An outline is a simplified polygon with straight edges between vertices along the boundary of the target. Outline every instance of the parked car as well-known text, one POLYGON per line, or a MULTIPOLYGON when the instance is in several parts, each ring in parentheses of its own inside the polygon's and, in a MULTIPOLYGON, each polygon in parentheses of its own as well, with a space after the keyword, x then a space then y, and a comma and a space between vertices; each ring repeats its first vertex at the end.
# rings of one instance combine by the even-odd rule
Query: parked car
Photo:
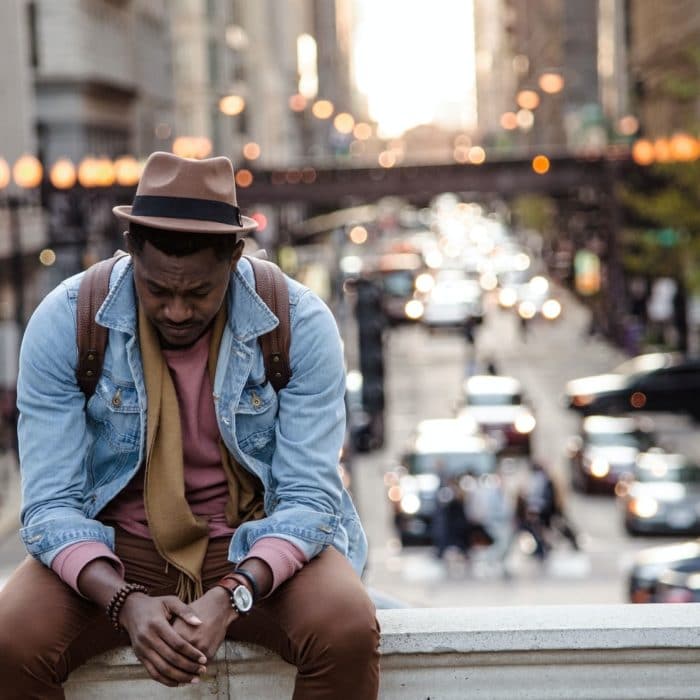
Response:
POLYGON ((585 415, 596 414, 609 414, 644 411, 688 412, 695 420, 700 420, 700 357, 689 358, 680 353, 669 352, 640 355, 624 362, 610 373, 579 378, 569 381, 566 386, 566 403, 568 407, 585 415))
POLYGON ((684 567, 667 569, 659 578, 656 589, 655 602, 660 603, 683 603, 700 602, 700 567, 696 566, 690 570, 683 568, 684 567))
POLYGON ((637 454, 653 447, 655 441, 651 420, 640 420, 636 417, 598 416, 583 417, 579 434, 570 438, 567 444, 567 454, 570 470, 572 486, 575 490, 588 493, 596 491, 612 493, 620 477, 633 471, 637 454))
POLYGON ((616 491, 624 512, 624 526, 629 534, 700 534, 700 466, 681 454, 667 453, 657 449, 638 454, 633 474, 619 481, 616 491))
POLYGON ((643 549, 636 554, 629 571, 628 578, 628 598, 631 603, 649 603, 658 602, 656 598, 656 591, 659 578, 669 569, 675 569, 683 571, 693 571, 700 570, 700 539, 684 542, 643 549))
POLYGON ((460 417, 468 416, 474 419, 483 431, 494 439, 502 452, 515 453, 529 455, 531 450, 531 437, 537 422, 532 410, 524 397, 520 382, 513 377, 500 375, 474 375, 465 380, 463 384, 464 407, 458 412, 460 417))
POLYGON ((478 281, 468 277, 464 271, 457 269, 443 269, 436 272, 433 287, 426 293, 423 303, 423 309, 422 322, 431 330, 442 328, 463 328, 468 319, 472 319, 478 324, 483 318, 484 313, 483 300, 483 291, 478 281))
MULTIPOLYGON (((432 526, 437 507, 438 491, 447 479, 473 477, 495 473, 497 466, 497 458, 492 441, 486 436, 478 432, 478 427, 467 419, 435 419, 421 422, 402 457, 399 465, 385 474, 384 480, 387 490, 387 496, 393 507, 395 527, 403 545, 432 543, 432 526)), ((470 482, 462 484, 466 487, 471 486, 470 482)))

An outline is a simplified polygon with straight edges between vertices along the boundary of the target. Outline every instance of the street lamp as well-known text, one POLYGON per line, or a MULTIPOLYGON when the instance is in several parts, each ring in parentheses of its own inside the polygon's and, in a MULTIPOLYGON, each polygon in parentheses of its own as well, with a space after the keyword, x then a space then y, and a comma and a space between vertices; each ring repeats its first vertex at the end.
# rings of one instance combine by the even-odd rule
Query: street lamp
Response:
POLYGON ((77 180, 77 175, 75 167, 69 159, 65 158, 61 158, 54 163, 50 170, 49 178, 51 183, 56 189, 65 190, 72 188, 75 184, 77 180))

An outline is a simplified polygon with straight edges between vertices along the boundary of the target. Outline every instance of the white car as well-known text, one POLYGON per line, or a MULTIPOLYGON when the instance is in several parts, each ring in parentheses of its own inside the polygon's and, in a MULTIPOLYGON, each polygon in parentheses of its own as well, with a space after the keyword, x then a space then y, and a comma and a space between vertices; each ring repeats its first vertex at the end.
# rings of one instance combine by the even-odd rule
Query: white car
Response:
POLYGON ((537 423, 533 412, 524 400, 520 382, 513 377, 496 375, 474 375, 465 380, 463 387, 465 405, 459 413, 459 417, 472 417, 484 432, 494 438, 504 451, 530 455, 531 435, 537 423))
POLYGON ((430 328, 462 327, 469 318, 481 320, 483 316, 483 291, 478 281, 467 277, 462 270, 442 270, 436 274, 434 285, 425 298, 422 322, 430 328))

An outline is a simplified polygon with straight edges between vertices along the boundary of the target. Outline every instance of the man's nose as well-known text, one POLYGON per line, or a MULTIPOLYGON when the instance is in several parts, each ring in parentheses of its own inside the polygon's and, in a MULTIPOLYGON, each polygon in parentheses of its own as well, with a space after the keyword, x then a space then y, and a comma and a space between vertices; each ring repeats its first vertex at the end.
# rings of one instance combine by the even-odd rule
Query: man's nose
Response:
POLYGON ((192 318, 192 308, 180 297, 173 297, 165 307, 164 314, 168 322, 174 324, 181 324, 186 323, 192 318))

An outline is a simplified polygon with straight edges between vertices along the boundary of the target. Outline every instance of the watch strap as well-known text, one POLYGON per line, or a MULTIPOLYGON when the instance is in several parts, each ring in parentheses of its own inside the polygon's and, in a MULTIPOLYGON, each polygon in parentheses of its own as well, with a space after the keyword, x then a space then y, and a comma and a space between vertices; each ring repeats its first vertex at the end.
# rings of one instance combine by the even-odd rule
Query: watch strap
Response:
MULTIPOLYGON (((246 586, 236 577, 232 574, 227 574, 214 585, 225 589, 229 596, 232 606, 237 613, 242 614, 246 614, 250 611, 243 611, 238 608, 234 599, 234 590, 240 587, 248 590, 246 586)), ((254 604, 255 600, 253 593, 248 591, 254 604)))
POLYGON ((257 601, 259 596, 259 586, 256 578, 249 570, 242 567, 238 567, 234 570, 233 575, 238 575, 244 578, 250 585, 254 601, 257 601))

